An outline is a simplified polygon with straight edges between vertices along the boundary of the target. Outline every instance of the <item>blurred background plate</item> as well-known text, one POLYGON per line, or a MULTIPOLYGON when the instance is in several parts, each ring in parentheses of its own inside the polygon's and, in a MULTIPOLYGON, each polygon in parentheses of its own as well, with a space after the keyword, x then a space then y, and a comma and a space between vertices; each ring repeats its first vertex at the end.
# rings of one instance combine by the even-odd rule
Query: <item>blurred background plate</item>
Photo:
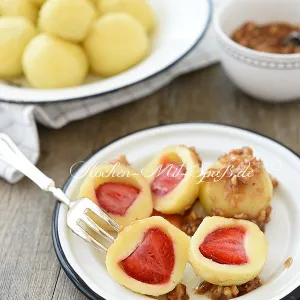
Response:
POLYGON ((0 81, 0 101, 24 103, 39 103, 68 101, 78 99, 84 99, 102 95, 111 92, 121 89, 142 81, 155 75, 165 70, 176 63, 186 55, 200 42, 206 31, 211 20, 212 10, 211 0, 189 0, 188 6, 185 1, 179 0, 149 0, 150 5, 153 7, 157 20, 157 27, 154 35, 152 38, 152 51, 148 58, 136 66, 118 75, 104 79, 89 76, 85 84, 77 87, 51 90, 42 90, 30 88, 24 80, 16 81, 17 85, 9 84, 4 81, 0 81))

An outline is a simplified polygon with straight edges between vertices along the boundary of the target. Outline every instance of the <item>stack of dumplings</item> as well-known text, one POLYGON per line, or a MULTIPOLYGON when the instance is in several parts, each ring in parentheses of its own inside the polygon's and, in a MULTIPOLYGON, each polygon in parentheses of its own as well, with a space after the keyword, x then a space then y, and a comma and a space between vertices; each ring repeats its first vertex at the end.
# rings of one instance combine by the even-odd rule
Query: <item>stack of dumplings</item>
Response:
POLYGON ((150 35, 153 31, 155 26, 155 18, 152 8, 145 0, 0 0, 0 79, 9 81, 24 74, 31 87, 41 89, 51 89, 66 88, 81 85, 85 80, 90 71, 101 77, 109 77, 120 73, 139 63, 148 56, 150 49, 150 35))

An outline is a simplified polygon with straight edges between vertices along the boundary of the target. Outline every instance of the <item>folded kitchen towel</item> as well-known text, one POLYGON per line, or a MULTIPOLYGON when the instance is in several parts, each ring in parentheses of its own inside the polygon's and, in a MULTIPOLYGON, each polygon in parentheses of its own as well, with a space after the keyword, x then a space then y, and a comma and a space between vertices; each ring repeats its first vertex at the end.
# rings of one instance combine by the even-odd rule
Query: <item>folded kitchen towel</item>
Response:
MULTIPOLYGON (((193 50, 184 58, 179 62, 165 71, 149 79, 118 91, 94 98, 63 103, 53 103, 37 105, 31 105, 9 104, 6 103, 0 104, 0 131, 8 134, 30 161, 35 164, 38 160, 40 152, 39 145, 39 139, 37 129, 37 122, 49 127, 58 129, 75 120, 83 119, 114 107, 137 100, 154 92, 166 85, 174 79, 182 74, 187 73, 205 67, 218 61, 219 56, 217 44, 215 40, 214 32, 211 25, 205 36, 193 50)), ((10 183, 16 183, 24 176, 0 160, 0 176, 10 183)), ((221 0, 214 0, 214 6, 221 0)))

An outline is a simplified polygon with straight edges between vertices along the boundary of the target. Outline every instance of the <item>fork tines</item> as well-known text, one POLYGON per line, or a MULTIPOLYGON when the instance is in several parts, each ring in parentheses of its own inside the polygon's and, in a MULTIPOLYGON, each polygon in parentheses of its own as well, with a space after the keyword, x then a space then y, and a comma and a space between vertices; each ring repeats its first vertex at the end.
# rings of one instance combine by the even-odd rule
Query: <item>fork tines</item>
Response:
POLYGON ((103 211, 97 207, 90 207, 86 209, 85 208, 84 212, 77 221, 77 227, 76 233, 78 234, 87 241, 91 243, 95 248, 103 252, 107 252, 108 248, 93 237, 85 228, 86 227, 94 232, 103 238, 110 243, 114 242, 115 238, 105 230, 98 225, 89 215, 89 213, 93 213, 107 224, 115 231, 118 233, 121 227, 111 218, 103 211))

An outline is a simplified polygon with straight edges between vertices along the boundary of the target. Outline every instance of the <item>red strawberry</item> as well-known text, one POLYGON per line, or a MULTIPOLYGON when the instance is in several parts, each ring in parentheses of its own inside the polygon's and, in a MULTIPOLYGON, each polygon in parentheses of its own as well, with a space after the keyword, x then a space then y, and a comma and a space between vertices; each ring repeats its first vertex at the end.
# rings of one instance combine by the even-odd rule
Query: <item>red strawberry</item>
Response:
POLYGON ((222 228, 218 229, 207 235, 202 243, 199 248, 200 251, 203 256, 216 262, 222 264, 233 265, 237 265, 246 264, 248 261, 244 246, 244 238, 247 231, 242 227, 232 227, 228 228, 222 228))
POLYGON ((181 166, 175 163, 164 163, 159 170, 154 180, 151 185, 151 189, 153 194, 157 196, 161 197, 166 195, 175 189, 176 187, 183 179, 185 175, 185 169, 181 166))
POLYGON ((121 264, 127 275, 141 282, 149 284, 162 284, 169 281, 175 264, 175 255, 172 240, 163 232, 157 228, 152 228, 147 231, 142 242, 137 247, 132 254, 122 261, 121 264))
POLYGON ((128 184, 116 183, 110 182, 112 183, 105 183, 99 186, 95 191, 99 206, 109 213, 124 216, 126 212, 136 199, 140 191, 140 190, 133 186, 128 184))

